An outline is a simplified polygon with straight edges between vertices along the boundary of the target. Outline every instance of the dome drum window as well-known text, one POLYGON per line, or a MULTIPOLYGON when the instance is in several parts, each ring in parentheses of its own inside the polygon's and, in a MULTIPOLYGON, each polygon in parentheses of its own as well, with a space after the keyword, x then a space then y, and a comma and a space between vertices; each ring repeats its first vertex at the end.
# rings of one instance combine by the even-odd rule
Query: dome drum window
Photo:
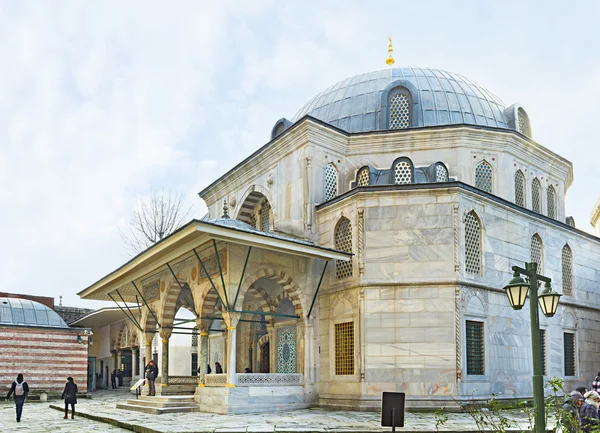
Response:
POLYGON ((325 201, 330 200, 334 198, 338 195, 338 175, 336 167, 330 162, 325 169, 325 201))
POLYGON ((532 182, 532 209, 534 212, 541 213, 542 209, 542 192, 540 183, 538 179, 534 178, 532 182))
POLYGON ((435 181, 438 182, 447 182, 449 181, 449 177, 447 168, 442 163, 438 163, 435 167, 435 181))
POLYGON ((356 182, 356 186, 368 186, 370 182, 370 170, 368 166, 366 166, 362 168, 357 172, 356 182))
POLYGON ((528 116, 522 108, 517 109, 517 115, 516 128, 518 132, 528 137, 531 137, 530 125, 528 116))
POLYGON ((547 190, 547 216, 551 218, 556 219, 556 194, 554 188, 550 185, 547 190))
POLYGON ((485 160, 476 165, 475 172, 475 185, 477 188, 489 193, 493 193, 493 171, 492 166, 485 160))
POLYGON ((392 166, 392 175, 394 184, 409 184, 414 182, 414 167, 412 161, 408 158, 402 157, 395 160, 392 166))
POLYGON ((525 199, 525 178, 522 172, 519 169, 515 174, 515 204, 524 207, 526 202, 525 199))
POLYGON ((410 114, 410 101, 408 95, 401 93, 396 93, 391 96, 389 100, 389 129, 393 130, 398 129, 405 129, 411 127, 410 114))

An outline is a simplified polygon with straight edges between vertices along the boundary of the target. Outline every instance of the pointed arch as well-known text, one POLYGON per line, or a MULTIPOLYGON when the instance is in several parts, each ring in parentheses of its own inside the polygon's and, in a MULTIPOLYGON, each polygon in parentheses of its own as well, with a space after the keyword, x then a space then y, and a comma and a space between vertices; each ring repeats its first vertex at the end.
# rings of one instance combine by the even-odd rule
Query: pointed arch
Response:
POLYGON ((465 272, 474 275, 481 275, 482 271, 482 246, 481 223, 480 219, 473 209, 465 214, 465 236, 464 240, 465 244, 465 272))
MULTIPOLYGON (((353 245, 352 244, 352 228, 350 220, 343 216, 337 223, 334 230, 334 243, 337 250, 348 252, 352 252, 353 245)), ((346 278, 352 276, 353 272, 353 260, 347 261, 335 260, 335 275, 336 279, 346 278)))
POLYGON ((332 163, 328 163, 325 168, 325 175, 324 190, 325 202, 334 198, 338 195, 338 171, 336 166, 332 163))
POLYGON ((265 202, 269 204, 271 224, 273 228, 276 217, 276 213, 273 207, 273 198, 270 191, 260 185, 251 185, 245 192, 235 215, 235 219, 246 222, 256 228, 261 228, 258 226, 259 218, 258 214, 265 202))
POLYGON ((489 193, 493 193, 493 167, 488 161, 484 160, 477 164, 475 171, 475 186, 480 189, 489 193))
POLYGON ((532 196, 532 211, 542 214, 542 191, 540 182, 537 178, 533 178, 531 186, 532 196))
POLYGON ((572 251, 569 245, 565 244, 562 250, 562 261, 561 265, 562 271, 562 282, 563 294, 569 296, 573 296, 573 260, 572 251))
POLYGON ((521 170, 516 170, 514 180, 515 186, 514 184, 515 192, 515 204, 520 206, 525 207, 526 203, 526 187, 525 176, 521 170))
POLYGON ((549 185, 547 189, 547 216, 551 218, 556 219, 557 210, 556 197, 556 192, 553 186, 549 185))
POLYGON ((400 157, 395 159, 392 165, 392 183, 397 184, 407 184, 414 183, 415 176, 414 169, 414 165, 411 159, 407 157, 400 157))
POLYGON ((544 253, 543 242, 540 236, 536 233, 531 237, 530 248, 530 262, 534 263, 533 262, 537 263, 537 273, 543 273, 544 269, 544 253))
POLYGON ((167 285, 167 291, 162 305, 160 317, 161 327, 166 328, 172 326, 174 318, 178 310, 184 305, 188 309, 197 317, 194 301, 194 295, 186 281, 179 281, 183 286, 183 290, 175 280, 172 280, 170 284, 167 285), (189 302, 193 302, 190 306, 189 302))

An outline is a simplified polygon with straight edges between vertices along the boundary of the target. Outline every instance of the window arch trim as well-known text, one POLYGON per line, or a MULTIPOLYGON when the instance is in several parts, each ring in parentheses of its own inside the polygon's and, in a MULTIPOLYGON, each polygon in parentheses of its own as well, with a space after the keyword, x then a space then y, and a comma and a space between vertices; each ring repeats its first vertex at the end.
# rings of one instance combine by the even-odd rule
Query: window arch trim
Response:
POLYGON ((409 105, 410 124, 409 128, 422 125, 419 107, 419 94, 418 90, 411 82, 404 80, 396 80, 388 85, 383 91, 381 97, 381 113, 379 125, 381 130, 390 130, 390 124, 389 120, 390 112, 390 99, 396 94, 401 93, 407 96, 409 105))
POLYGON ((415 168, 413 163, 411 159, 403 156, 404 157, 399 157, 394 160, 391 167, 391 184, 410 184, 415 183, 415 168), (407 162, 410 167, 410 175, 411 177, 410 182, 404 183, 397 183, 395 180, 395 176, 396 166, 403 162, 407 162))

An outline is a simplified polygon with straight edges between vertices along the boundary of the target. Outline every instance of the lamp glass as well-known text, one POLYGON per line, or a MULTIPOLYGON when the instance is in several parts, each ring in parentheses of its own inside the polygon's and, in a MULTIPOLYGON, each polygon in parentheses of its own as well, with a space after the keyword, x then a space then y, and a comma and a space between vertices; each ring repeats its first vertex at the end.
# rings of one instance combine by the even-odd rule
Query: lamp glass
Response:
POLYGON ((525 282, 522 278, 516 276, 504 289, 506 293, 510 304, 513 309, 518 310, 522 309, 525 303, 528 294, 529 288, 529 284, 525 282))
POLYGON ((546 317, 551 317, 555 315, 561 295, 552 291, 547 293, 543 293, 539 295, 538 300, 540 306, 543 313, 546 317))

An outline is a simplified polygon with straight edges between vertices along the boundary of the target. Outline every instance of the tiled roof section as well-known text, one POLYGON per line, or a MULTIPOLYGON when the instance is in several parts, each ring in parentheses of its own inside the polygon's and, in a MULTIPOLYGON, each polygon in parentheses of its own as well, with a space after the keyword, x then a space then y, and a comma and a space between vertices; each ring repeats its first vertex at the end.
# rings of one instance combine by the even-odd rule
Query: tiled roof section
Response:
POLYGON ((85 308, 73 307, 59 306, 55 306, 54 310, 55 310, 58 315, 68 324, 75 321, 94 310, 85 308))
POLYGON ((315 96, 296 113, 292 120, 294 122, 308 114, 341 129, 353 133, 381 130, 382 120, 382 94, 390 84, 398 81, 406 83, 410 88, 413 99, 417 106, 416 115, 411 126, 431 126, 453 124, 469 124, 504 128, 508 128, 507 120, 504 115, 505 105, 498 97, 469 79, 460 75, 436 69, 412 67, 402 67, 361 74, 346 79, 335 84, 315 96))

